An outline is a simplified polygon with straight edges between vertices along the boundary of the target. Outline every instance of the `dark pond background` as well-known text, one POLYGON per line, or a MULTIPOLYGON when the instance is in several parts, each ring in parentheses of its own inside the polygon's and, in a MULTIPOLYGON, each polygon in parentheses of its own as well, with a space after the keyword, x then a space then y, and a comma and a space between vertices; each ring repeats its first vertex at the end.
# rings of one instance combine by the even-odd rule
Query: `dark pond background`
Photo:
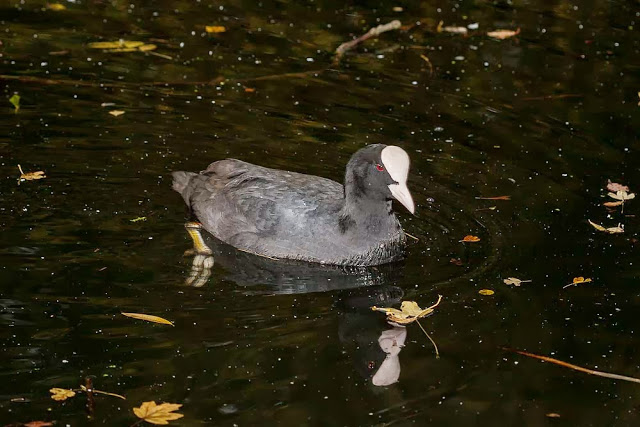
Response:
POLYGON ((591 376, 501 350, 505 346, 550 356, 596 369, 640 377, 638 221, 638 200, 626 204, 624 215, 604 208, 607 178, 640 191, 639 155, 640 9, 635 1, 362 1, 358 2, 62 0, 65 10, 51 10, 44 1, 0 1, 0 231, 0 374, 0 423, 53 420, 62 425, 87 425, 83 395, 59 404, 48 397, 51 387, 75 388, 90 374, 98 389, 126 395, 128 400, 98 397, 92 424, 129 425, 136 421, 131 408, 147 400, 183 403, 181 425, 528 425, 637 425, 640 421, 640 386, 591 376), (201 170, 211 161, 231 156, 268 166, 315 174, 341 181, 349 156, 367 143, 400 144, 413 158, 409 185, 418 206, 415 218, 398 208, 405 230, 415 236, 402 263, 359 272, 277 263, 218 247, 211 276, 198 287, 185 285, 193 258, 182 255, 191 245, 183 226, 186 214, 181 198, 169 188, 171 170, 201 170), (435 314, 421 322, 440 347, 441 359, 416 324, 408 326, 404 349, 395 357, 401 368, 398 382, 385 387, 371 384, 385 357, 376 340, 390 326, 369 305, 397 305, 402 298, 427 306, 444 297, 435 314), (396 18, 404 27, 363 43, 334 64, 333 51, 342 43, 396 18), (88 47, 88 43, 121 39, 156 43, 155 53, 107 53, 88 47), (124 318, 122 311, 154 314, 175 321, 175 328, 124 318), (519 36, 501 42, 485 36, 487 30, 522 28, 519 36), (609 226, 625 224, 625 234, 612 236, 593 230, 586 219, 609 226), (44 170, 47 179, 17 184, 19 163, 25 171, 44 170), (479 27, 465 36, 435 31, 438 24, 479 27), (563 289, 576 275, 592 278, 592 283, 563 289), (503 284, 507 276, 533 280, 518 288, 503 284), (18 92, 22 106, 16 114, 7 99, 18 92), (205 25, 226 26, 224 34, 206 34, 205 25), (481 237, 479 244, 458 243, 467 233, 481 237), (511 201, 476 200, 510 194, 511 201), (494 289, 494 296, 478 295, 480 289, 494 289), (118 118, 107 112, 125 110, 118 118))

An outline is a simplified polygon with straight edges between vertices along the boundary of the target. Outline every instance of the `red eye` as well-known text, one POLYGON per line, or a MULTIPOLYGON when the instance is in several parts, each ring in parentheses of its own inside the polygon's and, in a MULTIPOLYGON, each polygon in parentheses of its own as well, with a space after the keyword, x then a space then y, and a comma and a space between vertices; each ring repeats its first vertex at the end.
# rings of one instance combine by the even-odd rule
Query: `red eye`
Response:
POLYGON ((384 167, 382 165, 378 164, 376 164, 376 169, 379 171, 384 171, 384 167))

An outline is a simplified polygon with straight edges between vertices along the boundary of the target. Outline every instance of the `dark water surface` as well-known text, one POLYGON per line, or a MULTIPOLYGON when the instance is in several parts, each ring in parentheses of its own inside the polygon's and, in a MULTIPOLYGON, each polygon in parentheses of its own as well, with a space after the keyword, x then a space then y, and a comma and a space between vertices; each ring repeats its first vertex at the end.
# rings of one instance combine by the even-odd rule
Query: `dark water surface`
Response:
POLYGON ((90 374, 98 389, 126 395, 127 401, 98 396, 93 424, 130 425, 136 420, 130 409, 145 401, 184 403, 177 425, 512 425, 627 426, 640 424, 640 385, 591 376, 501 350, 505 345, 596 369, 640 378, 638 219, 638 200, 627 203, 623 212, 605 209, 607 178, 639 190, 640 9, 635 1, 588 1, 344 2, 61 0, 66 10, 50 10, 44 1, 0 1, 0 118, 0 338, 1 344, 0 423, 53 420, 62 425, 87 425, 84 395, 59 404, 48 397, 51 387, 75 388, 90 374), (192 257, 182 255, 191 245, 182 225, 186 218, 182 199, 170 189, 170 171, 203 169, 210 161, 230 157, 341 180, 350 155, 369 142, 401 145, 413 158, 409 185, 418 207, 415 218, 398 208, 405 230, 418 238, 401 263, 360 272, 269 261, 217 245, 212 275, 188 287, 192 257), (370 305, 395 305, 407 298, 427 306, 444 296, 435 314, 421 322, 440 347, 441 359, 417 325, 395 330, 370 305), (334 64, 333 51, 342 43, 396 18, 404 27, 363 43, 334 64), (122 39, 156 43, 159 56, 140 52, 108 53, 87 47, 90 42, 122 39), (175 328, 125 318, 119 312, 151 313, 175 321, 175 328), (386 358, 377 341, 381 335, 405 343, 400 354, 386 358), (26 171, 44 170, 47 178, 17 185, 18 163, 26 171), (439 21, 452 26, 480 25, 466 36, 435 31, 439 21), (487 30, 522 28, 518 37, 500 41, 485 36, 487 30), (608 226, 624 223, 623 235, 606 235, 591 228, 586 219, 608 226), (502 283, 507 276, 533 280, 516 288, 502 283), (563 289, 576 275, 594 279, 591 283, 563 289), (22 106, 16 114, 7 99, 18 92, 22 106), (226 26, 224 34, 206 34, 205 25, 226 26), (374 386, 382 374, 391 383, 400 366, 398 383, 374 386), (458 243, 468 233, 482 238, 475 244, 458 243), (510 202, 475 199, 511 195, 510 202), (494 296, 478 295, 480 289, 494 289, 494 296), (126 111, 118 118, 107 113, 113 109, 126 111))

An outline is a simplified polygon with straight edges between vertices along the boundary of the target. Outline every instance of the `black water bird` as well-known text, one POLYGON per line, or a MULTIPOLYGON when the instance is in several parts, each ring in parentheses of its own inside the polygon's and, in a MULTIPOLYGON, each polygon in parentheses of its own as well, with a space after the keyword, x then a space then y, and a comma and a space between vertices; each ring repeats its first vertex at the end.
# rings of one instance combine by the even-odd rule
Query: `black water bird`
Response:
POLYGON ((393 198, 414 214, 414 203, 407 186, 409 155, 400 147, 375 144, 361 149, 353 155, 347 165, 344 185, 325 178, 263 167, 233 159, 212 162, 203 172, 173 172, 173 189, 179 192, 204 229, 220 240, 242 250, 269 257, 293 259, 326 264, 364 266, 383 264, 402 258, 406 236, 391 206, 393 198))

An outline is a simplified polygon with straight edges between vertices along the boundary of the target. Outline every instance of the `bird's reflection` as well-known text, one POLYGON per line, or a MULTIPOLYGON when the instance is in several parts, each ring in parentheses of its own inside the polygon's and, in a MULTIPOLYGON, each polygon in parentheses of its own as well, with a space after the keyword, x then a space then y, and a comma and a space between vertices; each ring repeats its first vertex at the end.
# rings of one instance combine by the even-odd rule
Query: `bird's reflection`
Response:
POLYGON ((371 312, 371 306, 392 306, 402 301, 403 291, 399 287, 388 285, 398 280, 403 270, 398 265, 391 264, 374 267, 360 267, 354 268, 330 266, 285 260, 275 260, 240 251, 202 232, 198 223, 187 223, 186 228, 194 244, 193 250, 187 251, 184 255, 194 255, 190 272, 185 282, 187 286, 203 287, 210 280, 219 280, 218 273, 212 278, 212 267, 220 267, 222 277, 246 288, 244 293, 259 293, 280 294, 297 294, 328 291, 335 291, 335 305, 340 313, 338 331, 340 341, 351 350, 357 370, 375 386, 388 386, 398 381, 401 369, 399 355, 407 336, 407 329, 399 326, 390 327, 379 314, 371 312))

